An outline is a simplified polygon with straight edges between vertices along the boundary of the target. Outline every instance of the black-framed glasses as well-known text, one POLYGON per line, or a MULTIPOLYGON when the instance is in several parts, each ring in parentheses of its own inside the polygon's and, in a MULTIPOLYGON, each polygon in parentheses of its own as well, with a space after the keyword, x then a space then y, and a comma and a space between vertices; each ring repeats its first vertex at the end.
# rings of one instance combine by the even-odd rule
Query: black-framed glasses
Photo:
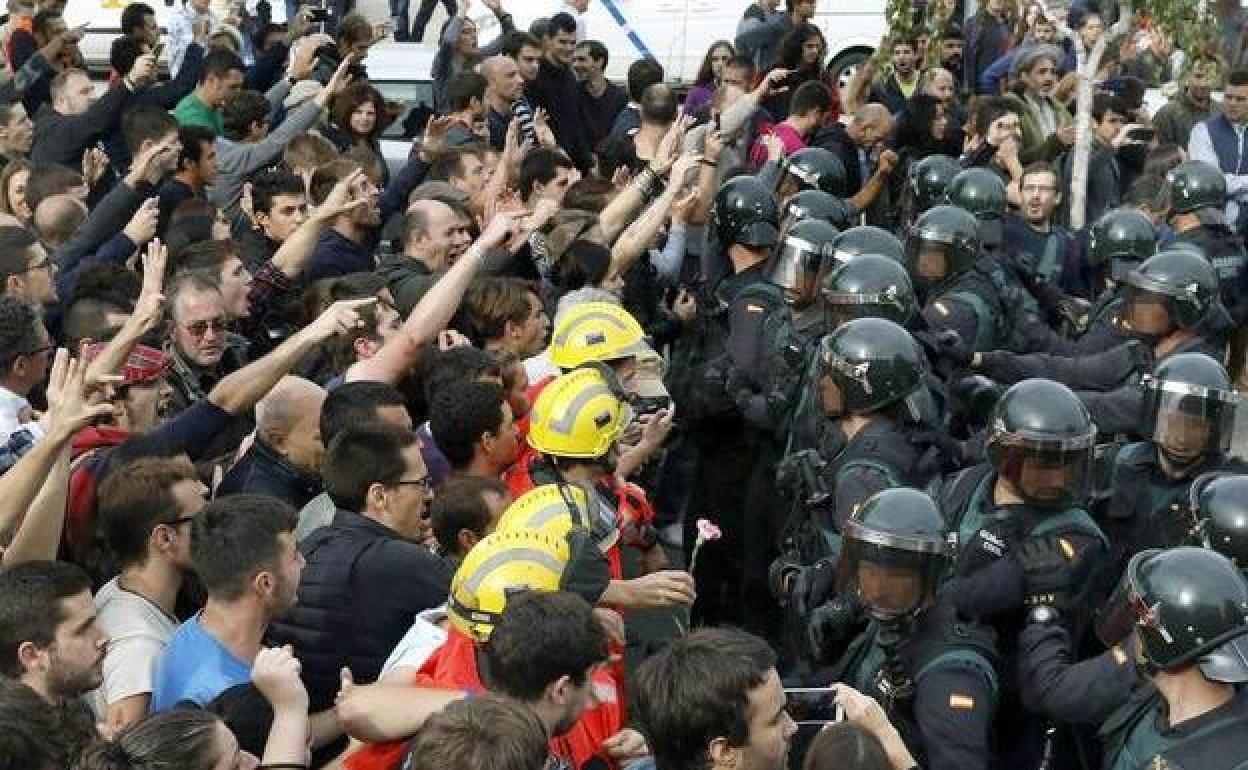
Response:
POLYGON ((53 263, 50 257, 45 255, 45 257, 39 262, 29 265, 24 272, 30 272, 47 268, 51 268, 53 263))
POLYGON ((176 528, 185 523, 193 522, 196 517, 193 513, 192 515, 185 515, 161 522, 163 524, 170 527, 176 528))
POLYGON ((18 353, 19 356, 34 356, 52 351, 56 348, 55 344, 49 344, 42 346, 29 350, 18 353))
POLYGON ((427 475, 418 479, 410 479, 406 480, 402 479, 388 482, 389 486, 418 486, 423 488, 427 492, 432 490, 432 481, 430 476, 427 475))

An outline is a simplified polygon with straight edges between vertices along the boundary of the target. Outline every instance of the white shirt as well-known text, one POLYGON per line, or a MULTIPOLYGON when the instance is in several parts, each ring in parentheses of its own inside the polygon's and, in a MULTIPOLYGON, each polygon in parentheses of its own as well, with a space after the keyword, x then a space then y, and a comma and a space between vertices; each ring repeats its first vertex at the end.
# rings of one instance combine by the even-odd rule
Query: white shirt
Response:
POLYGON ((210 10, 203 14, 199 14, 188 4, 170 13, 167 27, 169 38, 169 64, 171 77, 176 77, 182 65, 187 50, 194 39, 194 23, 201 19, 206 19, 210 22, 209 27, 210 34, 215 33, 221 26, 220 19, 210 10))
POLYGON ((27 398, 16 393, 0 385, 0 443, 7 442, 11 435, 20 428, 25 428, 30 431, 36 441, 44 436, 44 431, 37 421, 24 422, 20 415, 32 409, 31 405, 27 398))
MULTIPOLYGON (((1190 159, 1203 161, 1217 168, 1221 168, 1206 122, 1202 121, 1194 124, 1189 138, 1188 153, 1190 159)), ((1228 221, 1233 229, 1238 218, 1240 199, 1248 195, 1248 173, 1243 174, 1229 173, 1222 169, 1227 188, 1227 202, 1225 213, 1228 221)), ((1248 125, 1240 124, 1232 124, 1241 147, 1243 146, 1244 132, 1248 129, 1248 125)), ((1241 158, 1241 167, 1248 170, 1248 158, 1241 158)))
POLYGON ((576 21, 576 39, 579 44, 587 39, 587 30, 585 18, 586 14, 579 12, 570 2, 566 1, 555 11, 566 13, 572 16, 576 21))
POLYGON ((103 681, 101 687, 88 694, 88 700, 98 719, 104 719, 108 705, 137 694, 152 693, 155 669, 178 623, 154 603, 138 594, 122 589, 116 577, 101 587, 94 600, 97 612, 97 623, 109 640, 103 664, 103 681))

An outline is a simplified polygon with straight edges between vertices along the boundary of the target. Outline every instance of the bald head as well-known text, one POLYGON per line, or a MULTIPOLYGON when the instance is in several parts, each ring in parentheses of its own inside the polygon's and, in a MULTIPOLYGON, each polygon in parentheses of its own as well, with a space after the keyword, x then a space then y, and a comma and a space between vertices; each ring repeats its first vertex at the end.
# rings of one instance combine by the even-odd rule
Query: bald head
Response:
POLYGON ((454 210, 440 201, 429 199, 420 199, 409 205, 403 224, 404 240, 404 253, 423 262, 431 270, 436 271, 444 268, 449 260, 459 220, 454 210))
POLYGON ((487 90, 486 97, 489 102, 491 95, 509 104, 519 98, 524 86, 524 81, 519 71, 516 61, 509 56, 497 55, 485 60, 480 66, 480 72, 487 80, 487 90))
POLYGON ((286 376, 258 403, 255 410, 257 421, 257 437, 298 467, 312 473, 318 473, 324 451, 319 430, 319 416, 326 397, 325 389, 308 380, 293 376, 286 376))
POLYGON ((50 247, 57 247, 65 244, 85 221, 88 213, 85 205, 73 194, 63 193, 50 196, 39 202, 33 216, 33 222, 37 235, 50 247))

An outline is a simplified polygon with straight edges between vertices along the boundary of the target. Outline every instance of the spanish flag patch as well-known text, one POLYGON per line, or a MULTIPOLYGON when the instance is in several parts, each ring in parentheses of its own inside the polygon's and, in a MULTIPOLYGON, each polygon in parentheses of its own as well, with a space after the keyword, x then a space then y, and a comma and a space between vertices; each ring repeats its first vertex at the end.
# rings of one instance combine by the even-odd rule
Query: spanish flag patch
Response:
POLYGON ((975 702, 973 696, 955 693, 951 693, 949 699, 949 707, 954 710, 972 710, 975 706, 975 702))

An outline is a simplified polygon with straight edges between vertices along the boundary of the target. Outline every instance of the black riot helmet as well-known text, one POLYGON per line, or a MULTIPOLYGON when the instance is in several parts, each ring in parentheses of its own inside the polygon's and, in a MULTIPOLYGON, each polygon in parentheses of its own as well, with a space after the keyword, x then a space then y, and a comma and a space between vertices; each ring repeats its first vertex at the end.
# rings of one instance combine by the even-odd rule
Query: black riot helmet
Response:
POLYGON ((843 548, 838 568, 838 593, 845 596, 857 596, 868 613, 877 620, 885 621, 913 616, 932 602, 949 566, 952 551, 945 530, 945 522, 937 506, 930 496, 916 489, 900 487, 878 491, 855 508, 843 526, 843 548))
POLYGON ((784 159, 781 164, 781 171, 777 184, 777 192, 785 188, 786 181, 789 186, 796 185, 797 191, 806 190, 819 190, 838 197, 844 195, 847 182, 847 173, 843 163, 836 155, 827 149, 816 147, 806 147, 796 151, 784 159))
POLYGON ((955 206, 941 205, 924 212, 910 228, 906 246, 907 265, 916 288, 936 288, 970 268, 978 257, 980 245, 977 220, 965 210, 955 206))
POLYGON ((1089 237, 1088 262, 1093 265, 1109 265, 1108 274, 1116 281, 1122 281, 1130 271, 1156 252, 1156 231, 1150 219, 1137 209, 1125 206, 1110 210, 1101 216, 1091 227, 1089 237))
POLYGON ((1172 249, 1157 253, 1128 273, 1124 281, 1124 300, 1123 319, 1132 331, 1143 336, 1161 336, 1171 331, 1170 325, 1185 329, 1195 328, 1204 322, 1218 302, 1219 284, 1213 268, 1207 260, 1188 250, 1172 249), (1159 324, 1155 313, 1151 312, 1149 305, 1164 305, 1169 316, 1168 325, 1159 324))
POLYGON ((716 195, 712 213, 713 231, 724 249, 733 244, 739 244, 759 249, 766 249, 775 246, 779 239, 779 223, 778 208, 772 193, 753 176, 739 176, 724 183, 716 195))
POLYGON ((859 254, 877 254, 896 259, 900 262, 904 260, 905 252, 902 242, 893 234, 879 227, 863 225, 843 230, 833 242, 834 254, 837 261, 846 262, 859 254))
POLYGON ((949 183, 946 194, 949 204, 960 207, 970 213, 977 220, 981 243, 986 247, 995 247, 1001 243, 1003 235, 1002 221, 1006 212, 1008 201, 1005 182, 996 173, 984 168, 975 167, 962 170, 949 183))
POLYGON ((918 402, 910 398, 921 390, 923 378, 923 360, 917 344, 908 331, 893 322, 877 318, 864 318, 847 322, 824 337, 818 350, 814 386, 824 413, 832 418, 852 414, 861 415, 875 413, 893 404, 911 399, 906 405, 912 419, 917 420, 921 415, 918 402))
POLYGON ((1229 449, 1232 440, 1237 400, 1229 375, 1221 363, 1203 353, 1182 353, 1169 356, 1158 364, 1151 375, 1144 380, 1146 413, 1152 426, 1151 440, 1165 457, 1180 467, 1193 464, 1205 456, 1225 454, 1229 449))
POLYGON ((1001 219, 1005 214, 1008 203, 1006 185, 999 175, 985 168, 974 167, 960 171, 949 181, 946 191, 948 204, 962 208, 980 220, 1001 219))
POLYGON ((989 418, 986 445, 988 455, 999 477, 1008 481, 1025 503, 1038 507, 1064 508, 1081 501, 1084 497, 1095 441, 1096 431, 1085 406, 1069 388, 1052 380, 1028 379, 1013 385, 998 400, 989 418))
POLYGON ((1189 213, 1208 208, 1221 212, 1226 205, 1227 191, 1225 178, 1218 168, 1208 163, 1197 160, 1188 160, 1177 165, 1168 172, 1166 178, 1166 190, 1171 214, 1189 213))
POLYGON ((1200 540, 1204 547, 1216 551, 1231 560, 1241 572, 1248 569, 1248 476, 1214 472, 1203 474, 1192 483, 1190 494, 1190 509, 1197 523, 1200 540))
POLYGON ((1135 629, 1148 667, 1166 671, 1195 663, 1208 680, 1230 683, 1248 682, 1248 584, 1234 563, 1220 553, 1203 548, 1185 546, 1165 550, 1151 549, 1139 552, 1131 558, 1120 583, 1097 624, 1098 637, 1109 646, 1122 642, 1135 629))
POLYGON ((768 280, 784 289, 786 300, 792 307, 799 309, 807 307, 816 299, 818 280, 834 263, 832 242, 838 234, 837 229, 826 222, 815 220, 807 220, 793 225, 785 234, 768 267, 768 280))
POLYGON ((819 190, 804 190, 793 195, 784 204, 782 220, 790 227, 798 222, 813 219, 826 222, 839 229, 850 227, 854 216, 851 207, 844 200, 819 190))
POLYGON ((962 169, 957 160, 949 156, 936 154, 926 157, 911 166, 908 182, 916 214, 935 206, 945 202, 947 189, 951 181, 962 169))
POLYGON ((896 261, 884 256, 872 254, 862 254, 836 266, 823 281, 820 290, 828 330, 834 330, 844 322, 858 318, 882 318, 903 326, 915 315, 918 304, 907 270, 896 261))

